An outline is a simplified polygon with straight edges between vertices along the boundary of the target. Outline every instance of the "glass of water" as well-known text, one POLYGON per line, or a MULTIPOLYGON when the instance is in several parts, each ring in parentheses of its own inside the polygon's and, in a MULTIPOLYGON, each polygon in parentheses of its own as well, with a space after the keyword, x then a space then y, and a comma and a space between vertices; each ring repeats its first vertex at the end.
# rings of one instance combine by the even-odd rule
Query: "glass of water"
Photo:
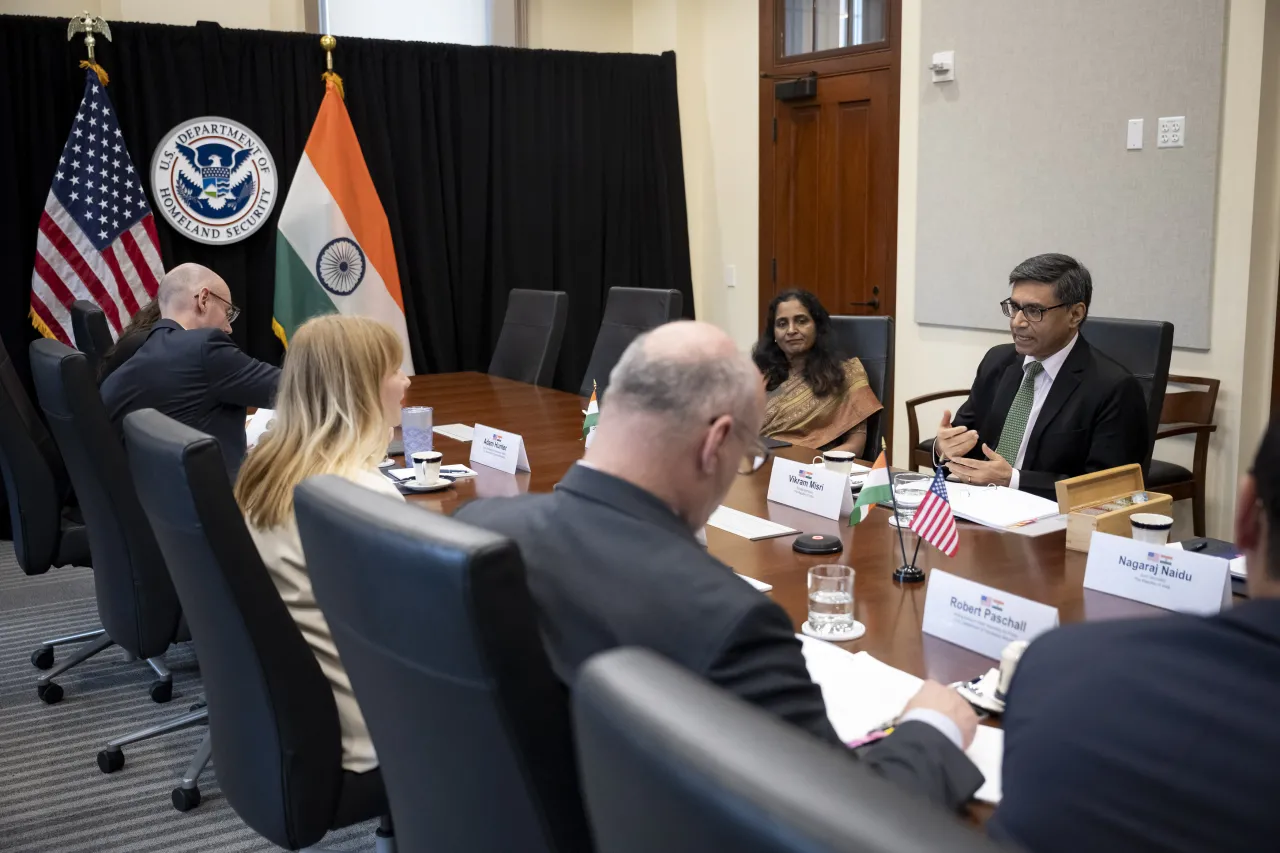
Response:
POLYGON ((808 625, 810 632, 822 637, 836 639, 844 635, 853 635, 857 629, 854 614, 854 588, 855 572, 851 567, 844 565, 819 565, 811 568, 808 573, 808 625))
POLYGON ((893 475, 892 489, 898 520, 904 530, 908 530, 916 512, 931 486, 933 476, 921 473, 905 472, 893 475))
POLYGON ((414 453, 433 450, 433 407, 413 406, 402 408, 402 434, 406 464, 410 462, 414 453))

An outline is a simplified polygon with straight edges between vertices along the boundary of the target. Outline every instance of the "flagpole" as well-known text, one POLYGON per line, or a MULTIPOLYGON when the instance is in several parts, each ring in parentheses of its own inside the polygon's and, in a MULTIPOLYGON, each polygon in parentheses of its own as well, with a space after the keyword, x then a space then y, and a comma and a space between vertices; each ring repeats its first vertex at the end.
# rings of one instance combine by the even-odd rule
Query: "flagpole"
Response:
MULTIPOLYGON (((924 573, 914 566, 915 556, 908 564, 905 546, 902 518, 897 506, 896 495, 893 485, 893 474, 890 472, 890 502, 893 509, 903 563, 894 573, 894 580, 903 583, 915 583, 924 580, 924 573)), ((887 450, 887 441, 882 437, 882 452, 887 450)), ((917 542, 916 552, 919 548, 919 542, 917 542)))

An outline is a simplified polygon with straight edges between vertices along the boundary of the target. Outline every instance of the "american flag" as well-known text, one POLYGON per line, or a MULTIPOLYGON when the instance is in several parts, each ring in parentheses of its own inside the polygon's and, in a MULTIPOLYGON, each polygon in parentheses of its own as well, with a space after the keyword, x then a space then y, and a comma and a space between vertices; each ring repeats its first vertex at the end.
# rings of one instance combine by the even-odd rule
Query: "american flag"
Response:
POLYGON ((958 549, 958 532, 949 502, 942 468, 937 468, 930 488, 917 510, 909 527, 926 541, 943 552, 949 557, 954 556, 958 549))
POLYGON ((87 69, 85 92, 58 164, 39 224, 31 297, 32 323, 45 335, 72 345, 71 305, 77 298, 93 302, 103 310, 115 338, 138 308, 155 295, 163 270, 154 220, 139 176, 125 147, 113 107, 95 72, 87 69))

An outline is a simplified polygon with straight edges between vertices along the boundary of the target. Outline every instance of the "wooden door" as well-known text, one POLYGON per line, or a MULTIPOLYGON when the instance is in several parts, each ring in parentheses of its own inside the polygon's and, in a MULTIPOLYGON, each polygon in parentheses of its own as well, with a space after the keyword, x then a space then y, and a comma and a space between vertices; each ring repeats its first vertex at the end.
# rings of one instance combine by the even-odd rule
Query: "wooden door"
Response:
POLYGON ((896 234, 896 136, 891 98, 894 87, 890 69, 818 77, 815 98, 776 102, 776 138, 771 146, 774 179, 773 256, 770 272, 771 295, 794 286, 814 292, 832 315, 889 315, 893 314, 896 234))

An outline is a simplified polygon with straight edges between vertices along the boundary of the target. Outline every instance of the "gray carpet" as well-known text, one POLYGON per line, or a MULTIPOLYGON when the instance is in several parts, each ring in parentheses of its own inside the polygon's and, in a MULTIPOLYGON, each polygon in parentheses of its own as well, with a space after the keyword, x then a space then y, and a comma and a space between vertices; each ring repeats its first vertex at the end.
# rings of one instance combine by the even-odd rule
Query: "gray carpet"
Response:
MULTIPOLYGON (((171 650, 165 657, 174 677, 174 699, 163 706, 152 702, 146 690, 155 676, 144 662, 126 662, 120 649, 109 649, 56 679, 66 692, 62 703, 50 706, 37 699, 34 683, 38 673, 28 658, 43 639, 98 627, 91 570, 80 568, 53 569, 43 576, 28 578, 18 568, 10 542, 0 542, 0 848, 9 853, 27 851, 151 853, 155 851, 267 851, 279 849, 253 832, 237 816, 218 788, 215 766, 211 763, 200 780, 201 805, 184 814, 171 807, 170 793, 207 729, 199 727, 125 747, 126 766, 112 775, 101 774, 95 761, 98 752, 109 739, 186 712, 202 695, 198 666, 189 643, 171 650)), ((326 847, 341 850, 374 850, 374 823, 331 832, 322 843, 326 847)), ((70 646, 57 650, 64 657, 70 646)))

